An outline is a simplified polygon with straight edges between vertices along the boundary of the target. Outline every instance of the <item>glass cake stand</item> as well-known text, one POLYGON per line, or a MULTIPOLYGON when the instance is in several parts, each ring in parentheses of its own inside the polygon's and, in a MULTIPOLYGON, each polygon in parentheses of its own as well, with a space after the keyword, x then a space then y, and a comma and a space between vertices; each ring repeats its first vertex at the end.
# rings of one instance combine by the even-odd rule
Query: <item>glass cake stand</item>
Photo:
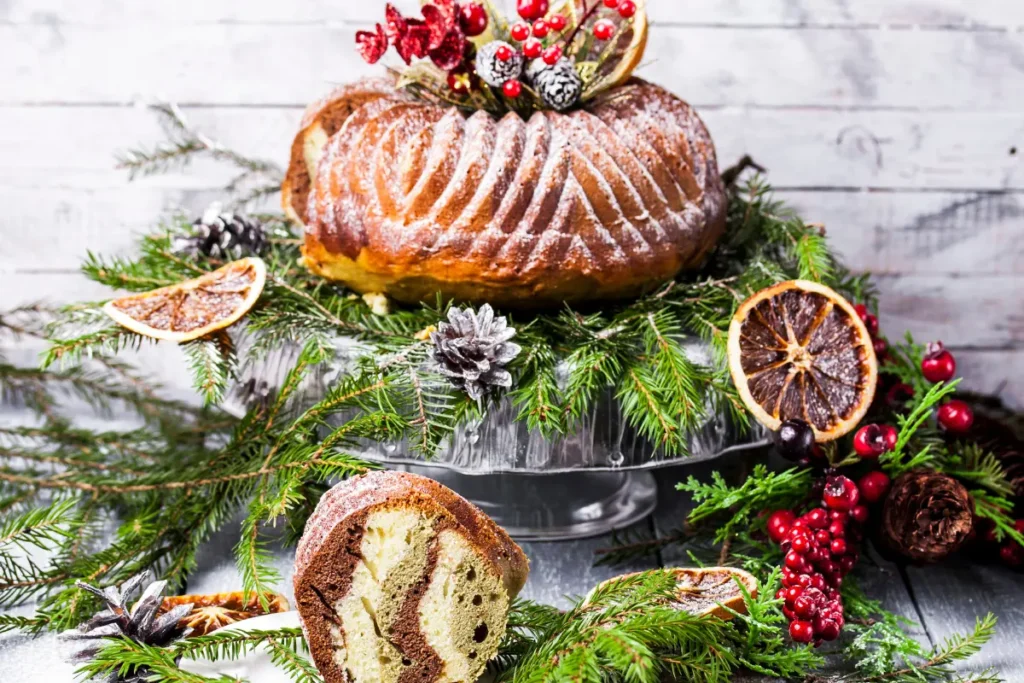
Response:
MULTIPOLYGON (((508 397, 491 406, 483 419, 459 426, 429 460, 417 454, 407 441, 385 443, 365 441, 355 455, 390 468, 427 475, 470 499, 518 540, 563 540, 604 534, 628 526, 650 514, 658 503, 653 468, 705 462, 729 453, 761 447, 766 443, 760 433, 743 436, 727 416, 708 409, 708 421, 689 436, 689 456, 668 456, 630 428, 611 389, 598 398, 590 414, 584 415, 572 433, 549 438, 515 421, 516 409, 508 397)), ((227 409, 244 413, 246 401, 272 394, 297 359, 299 348, 286 348, 258 361, 245 361, 239 371, 239 382, 227 409)), ((357 359, 370 350, 355 340, 338 338, 336 362, 327 364, 308 377, 300 391, 312 401, 318 398, 343 375, 352 371, 357 359)), ((688 357, 698 364, 708 364, 711 351, 701 340, 686 338, 680 341, 688 357)), ((247 358, 245 335, 237 341, 241 358, 247 358)), ((347 417, 337 417, 339 425, 347 417)))

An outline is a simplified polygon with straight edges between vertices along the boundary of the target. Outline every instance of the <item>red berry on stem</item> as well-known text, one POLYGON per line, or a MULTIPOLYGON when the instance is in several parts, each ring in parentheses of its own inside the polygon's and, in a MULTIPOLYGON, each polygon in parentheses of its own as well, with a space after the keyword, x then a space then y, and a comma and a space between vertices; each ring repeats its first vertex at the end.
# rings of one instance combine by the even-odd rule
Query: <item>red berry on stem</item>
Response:
POLYGON ((632 0, 621 0, 618 7, 618 12, 621 17, 625 19, 631 18, 636 14, 637 8, 636 3, 632 0))
POLYGON ((548 17, 547 22, 550 28, 555 31, 561 31, 566 28, 568 21, 564 15, 560 14, 555 14, 548 17))
POLYGON ((602 19, 595 23, 593 29, 594 36, 599 40, 606 41, 610 39, 614 36, 616 28, 614 23, 606 19, 602 19))
POLYGON ((858 487, 865 502, 871 504, 875 504, 881 502, 887 494, 891 485, 891 478, 883 472, 879 471, 873 471, 863 476, 858 483, 858 487))
POLYGON ((562 58, 563 52, 562 47, 558 45, 553 45, 543 51, 542 56, 544 62, 549 65, 554 65, 562 58))
POLYGON ((899 436, 899 431, 894 427, 890 425, 880 425, 884 440, 886 449, 886 451, 890 451, 894 450, 897 444, 899 436))
POLYGON ((856 506, 859 500, 859 491, 854 483, 845 476, 841 476, 832 477, 826 484, 823 496, 823 502, 832 510, 850 511, 856 506))
POLYGON ((524 22, 517 22, 511 27, 510 31, 511 37, 518 42, 524 41, 530 36, 531 30, 530 25, 524 22))
POLYGON ((873 348, 877 358, 881 360, 887 356, 888 349, 888 345, 885 339, 879 338, 873 340, 873 348))
POLYGON ((517 5, 517 13, 524 19, 531 21, 541 18, 547 14, 549 8, 549 4, 548 0, 518 0, 517 5))
POLYGON ((790 625, 790 635, 793 640, 800 643, 810 643, 814 637, 814 631, 813 626, 809 621, 793 621, 790 625))
POLYGON ((954 434, 962 434, 967 432, 973 424, 974 418, 973 412, 967 404, 959 400, 952 400, 940 407, 937 412, 937 418, 940 425, 946 430, 954 434))
POLYGON ((956 361, 952 354, 944 348, 941 342, 936 342, 928 345, 927 354, 921 364, 922 372, 927 380, 933 383, 949 381, 956 375, 956 361))
POLYGON ((517 80, 509 80, 503 86, 503 92, 506 97, 515 99, 520 96, 522 92, 522 84, 517 80))
POLYGON ((502 62, 509 62, 515 55, 514 50, 506 45, 500 45, 495 52, 495 58, 502 62))
POLYGON ((523 44, 523 54, 529 59, 535 59, 541 56, 544 49, 543 44, 539 39, 533 38, 528 38, 523 44))
POLYGON ((487 27, 489 19, 486 11, 482 5, 475 3, 467 3, 459 6, 459 22, 462 29, 465 34, 470 37, 474 37, 483 34, 487 27))
POLYGON ((540 19, 533 24, 532 33, 536 38, 545 38, 549 33, 550 28, 548 23, 542 19, 540 19))

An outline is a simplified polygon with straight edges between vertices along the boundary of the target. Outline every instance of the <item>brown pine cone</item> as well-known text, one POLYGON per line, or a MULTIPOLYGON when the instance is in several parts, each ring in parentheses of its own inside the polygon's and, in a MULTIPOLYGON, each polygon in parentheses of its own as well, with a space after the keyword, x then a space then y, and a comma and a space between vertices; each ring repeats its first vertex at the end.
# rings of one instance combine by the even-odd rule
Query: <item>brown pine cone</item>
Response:
POLYGON ((919 470, 906 473, 895 481, 884 505, 882 516, 881 537, 890 549, 916 562, 931 563, 940 561, 958 549, 969 536, 973 525, 973 501, 968 491, 956 480, 946 475, 930 471, 919 470))

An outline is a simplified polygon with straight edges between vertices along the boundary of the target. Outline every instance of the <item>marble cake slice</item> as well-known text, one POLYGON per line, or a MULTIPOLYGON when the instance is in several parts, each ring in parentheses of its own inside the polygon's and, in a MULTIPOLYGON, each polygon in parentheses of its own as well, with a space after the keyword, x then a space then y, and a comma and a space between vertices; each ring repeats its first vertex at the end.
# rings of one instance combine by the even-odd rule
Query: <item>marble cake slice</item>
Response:
POLYGON ((383 470, 342 482, 325 494, 310 519, 297 551, 294 581, 295 596, 313 659, 327 683, 427 683, 435 681, 473 683, 494 655, 505 632, 509 603, 526 581, 529 560, 504 531, 472 504, 429 478, 383 470))

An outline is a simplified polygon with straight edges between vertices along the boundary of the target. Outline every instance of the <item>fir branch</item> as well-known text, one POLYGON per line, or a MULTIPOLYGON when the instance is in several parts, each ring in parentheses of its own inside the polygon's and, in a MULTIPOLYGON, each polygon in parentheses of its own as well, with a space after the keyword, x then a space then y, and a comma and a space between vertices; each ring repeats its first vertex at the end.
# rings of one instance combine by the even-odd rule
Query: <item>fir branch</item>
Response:
POLYGON ((909 445, 922 426, 932 415, 935 408, 947 397, 954 393, 960 380, 949 383, 937 383, 919 398, 915 398, 913 405, 907 414, 897 415, 897 424, 899 434, 896 445, 892 450, 883 454, 879 460, 882 467, 893 479, 909 470, 929 464, 934 460, 928 447, 917 452, 908 460, 903 459, 909 445))
POLYGON ((207 405, 218 404, 224 397, 229 379, 233 377, 237 360, 230 340, 225 333, 211 338, 200 339, 181 346, 192 374, 194 387, 207 405))
POLYGON ((1004 497, 992 494, 985 490, 975 488, 971 493, 974 503, 974 513, 976 517, 988 520, 992 525, 992 532, 997 542, 1002 542, 1008 537, 1015 543, 1024 546, 1024 535, 1017 530, 1015 516, 1011 514, 1014 509, 1014 503, 1004 497))
POLYGON ((692 476, 684 483, 677 484, 677 490, 689 492, 697 504, 686 519, 689 524, 696 526, 713 518, 726 520, 716 529, 715 542, 723 543, 737 534, 739 530, 749 530, 758 524, 758 515, 765 510, 790 508, 804 499, 810 487, 812 474, 810 470, 793 469, 781 472, 769 472, 765 465, 759 464, 739 486, 730 487, 719 472, 713 472, 711 484, 704 484, 692 476))

